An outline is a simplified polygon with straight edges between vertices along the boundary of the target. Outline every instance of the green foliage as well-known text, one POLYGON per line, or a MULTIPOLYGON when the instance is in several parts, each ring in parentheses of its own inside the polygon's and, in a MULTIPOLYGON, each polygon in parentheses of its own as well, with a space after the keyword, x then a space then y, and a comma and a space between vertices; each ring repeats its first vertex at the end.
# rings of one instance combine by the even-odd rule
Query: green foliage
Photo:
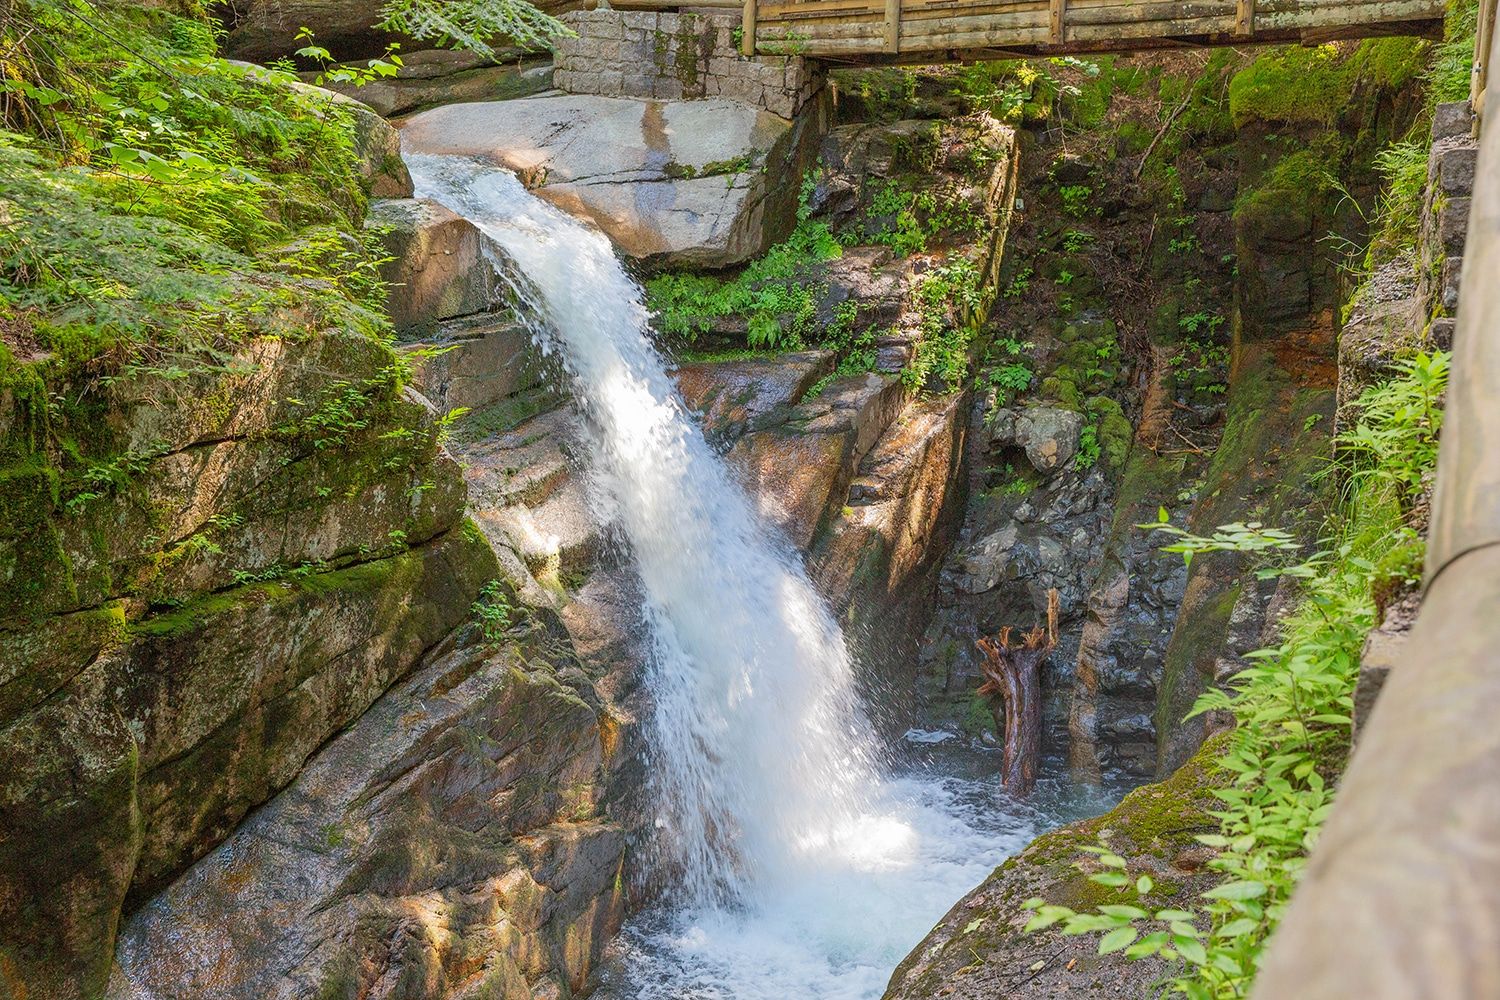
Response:
POLYGON ((1021 392, 1029 387, 1035 375, 1029 365, 1019 362, 1012 362, 991 369, 987 376, 990 386, 1014 393, 1021 392))
POLYGON ((833 318, 826 328, 821 347, 834 351, 838 359, 833 371, 816 382, 805 394, 804 399, 815 399, 830 385, 838 379, 861 374, 875 370, 878 358, 875 328, 858 326, 858 303, 850 299, 835 309, 833 318))
POLYGON ((475 627, 481 642, 490 647, 498 647, 511 637, 512 630, 517 623, 517 609, 513 602, 509 588, 501 581, 497 579, 488 582, 482 587, 477 600, 472 604, 471 609, 475 627))
POLYGON ((876 187, 862 224, 864 237, 874 243, 889 246, 897 255, 906 256, 926 252, 931 242, 944 232, 975 234, 984 226, 983 216, 972 211, 970 206, 953 192, 933 189, 911 190, 896 179, 886 179, 876 187))
POLYGON ((1224 394, 1227 388, 1226 380, 1231 358, 1229 346, 1221 341, 1220 331, 1225 321, 1222 315, 1201 310, 1195 313, 1179 316, 1178 327, 1181 340, 1167 361, 1181 392, 1200 393, 1210 397, 1224 394))
POLYGON ((1052 59, 982 61, 963 66, 954 75, 953 93, 962 100, 971 113, 983 111, 1004 122, 1042 121, 1052 116, 1063 102, 1069 103, 1076 117, 1085 124, 1096 124, 1103 118, 1113 87, 1112 74, 1100 71, 1113 63, 1087 61, 1071 57, 1057 57, 1052 59), (1082 87, 1063 81, 1057 69, 1080 69, 1087 83, 1082 87))
POLYGON ((1012 299, 1021 297, 1029 290, 1031 280, 1034 274, 1034 269, 1028 265, 1022 265, 1015 273, 1007 284, 1002 293, 1005 298, 1012 299))
MULTIPOLYGON (((54 522, 81 514, 90 503, 130 487, 163 446, 123 440, 109 408, 121 379, 166 392, 193 377, 235 373, 232 351, 254 337, 301 339, 326 331, 387 338, 377 240, 361 226, 366 203, 355 145, 355 121, 348 107, 283 72, 231 64, 214 56, 214 33, 205 19, 103 0, 13 0, 0 7, 0 221, 0 393, 12 431, 0 439, 0 482, 33 485, 23 512, 0 528, 17 552, 59 530, 54 522)), ((184 541, 178 556, 215 542, 207 536, 184 541)))
POLYGON ((1194 555, 1210 552, 1234 552, 1256 554, 1274 551, 1293 551, 1302 547, 1291 534, 1281 529, 1266 528, 1258 522, 1238 523, 1221 526, 1210 536, 1195 535, 1169 522, 1169 515, 1165 508, 1159 508, 1157 523, 1137 525, 1137 527, 1176 537, 1180 541, 1160 546, 1160 551, 1181 553, 1185 565, 1190 565, 1194 555))
POLYGON ((488 59, 498 57, 493 45, 504 38, 528 50, 548 50, 554 38, 573 34, 564 24, 525 0, 388 0, 381 9, 380 27, 392 32, 440 45, 465 49, 488 59))
POLYGON ((1427 72, 1429 99, 1433 104, 1466 100, 1470 93, 1479 2, 1475 0, 1449 0, 1447 14, 1444 24, 1445 34, 1443 42, 1435 47, 1433 58, 1427 72))
POLYGON ((983 301, 980 272, 972 261, 957 257, 920 275, 913 291, 913 298, 921 317, 921 337, 916 345, 912 359, 902 373, 903 382, 912 390, 926 389, 934 380, 949 388, 960 386, 967 375, 970 361, 970 347, 975 329, 982 318, 979 313, 983 301))
POLYGON ((362 308, 382 299, 370 243, 357 224, 365 206, 355 164, 352 121, 344 108, 310 93, 284 74, 237 66, 213 57, 207 26, 164 14, 70 2, 27 3, 33 30, 0 43, 25 54, 14 63, 31 92, 58 95, 40 100, 9 90, 5 118, 31 134, 0 133, 0 205, 11 223, 0 231, 0 308, 50 373, 108 354, 117 365, 135 360, 148 346, 153 356, 202 350, 254 333, 290 334, 294 328, 336 324, 379 332, 384 322, 362 308), (308 244, 296 241, 306 226, 323 227, 308 244))
MULTIPOLYGON (((1208 865, 1221 879, 1194 904, 1163 910, 1140 905, 1154 887, 1148 874, 1132 877, 1128 862, 1103 841, 1080 866, 1094 883, 1114 891, 1119 899, 1087 913, 1030 899, 1029 931, 1060 924, 1064 934, 1100 933, 1099 953, 1121 952, 1131 960, 1155 956, 1177 964, 1170 991, 1197 1000, 1225 1000, 1247 996, 1267 940, 1279 923, 1332 804, 1334 779, 1347 751, 1353 688, 1365 634, 1376 624, 1378 595, 1393 579, 1410 580, 1420 542, 1404 521, 1402 494, 1431 471, 1438 417, 1434 407, 1448 367, 1445 355, 1413 358, 1395 378, 1367 393, 1367 433, 1350 432, 1336 441, 1360 471, 1329 523, 1327 547, 1299 564, 1261 568, 1261 576, 1286 575, 1300 582, 1301 604, 1282 622, 1280 645, 1249 654, 1253 664, 1201 697, 1191 713, 1228 712, 1237 723, 1217 764, 1229 781, 1211 792, 1222 805, 1212 813, 1220 829, 1195 839, 1218 852, 1208 865), (1372 436, 1391 446, 1371 447, 1372 436)), ((1226 525, 1206 537, 1167 524, 1164 510, 1157 524, 1143 526, 1178 539, 1164 548, 1190 558, 1197 552, 1239 551, 1261 559, 1299 547, 1287 533, 1253 524, 1226 525)))
POLYGON ((1376 153, 1375 166, 1384 181, 1366 254, 1366 268, 1371 269, 1383 260, 1391 258, 1416 244, 1427 177, 1428 148, 1426 142, 1405 141, 1393 143, 1376 153))
POLYGON ((331 83, 360 87, 379 80, 396 76, 403 64, 401 57, 396 53, 400 46, 395 43, 388 45, 383 57, 367 60, 363 65, 357 64, 335 65, 332 54, 325 48, 314 44, 314 34, 304 26, 297 33, 296 38, 305 44, 293 54, 316 63, 322 68, 313 82, 321 87, 331 83))
POLYGON ((1092 422, 1083 426, 1080 432, 1078 445, 1075 457, 1075 468, 1082 470, 1093 468, 1098 462, 1101 455, 1101 445, 1099 441, 1098 426, 1092 422))
POLYGON ((807 205, 808 190, 804 184, 797 228, 786 240, 773 247, 732 279, 669 272, 646 282, 647 303, 663 332, 691 343, 721 317, 741 315, 747 318, 747 341, 751 347, 770 349, 797 349, 815 330, 815 311, 822 287, 815 274, 815 265, 839 257, 843 249, 825 222, 811 220, 807 205))
POLYGON ((1061 185, 1058 190, 1064 213, 1077 218, 1083 218, 1093 213, 1091 200, 1094 193, 1092 187, 1085 185, 1061 185))
POLYGON ((1393 484, 1407 497, 1416 497, 1422 490, 1425 476, 1435 467, 1438 451, 1438 438, 1442 420, 1442 400, 1448 380, 1450 355, 1445 352, 1417 355, 1396 363, 1397 377, 1366 389, 1355 403, 1360 416, 1355 427, 1341 434, 1337 442, 1355 478, 1371 477, 1393 484))

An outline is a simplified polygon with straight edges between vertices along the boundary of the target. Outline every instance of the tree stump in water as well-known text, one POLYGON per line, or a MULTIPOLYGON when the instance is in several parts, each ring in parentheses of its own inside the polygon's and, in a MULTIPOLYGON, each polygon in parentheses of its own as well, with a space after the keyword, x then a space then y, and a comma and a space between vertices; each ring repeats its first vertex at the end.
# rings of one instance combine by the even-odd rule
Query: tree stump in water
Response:
POLYGON ((1039 767, 1042 726, 1040 664, 1057 644, 1058 592, 1054 589, 1048 592, 1047 626, 1038 625, 1013 642, 1014 627, 1008 625, 995 637, 980 638, 975 644, 985 656, 980 668, 986 679, 978 690, 979 695, 1003 704, 1003 748, 1002 783, 1014 795, 1028 795, 1034 785, 1039 767))

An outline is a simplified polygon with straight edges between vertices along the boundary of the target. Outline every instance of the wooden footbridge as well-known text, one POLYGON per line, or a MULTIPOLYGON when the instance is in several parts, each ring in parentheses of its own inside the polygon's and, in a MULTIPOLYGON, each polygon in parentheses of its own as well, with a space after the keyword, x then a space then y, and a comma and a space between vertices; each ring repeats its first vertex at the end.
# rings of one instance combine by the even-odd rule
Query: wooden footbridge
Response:
POLYGON ((725 8, 743 11, 741 44, 744 55, 797 55, 837 63, 928 63, 1172 47, 1230 45, 1293 41, 1313 44, 1339 39, 1401 34, 1440 37, 1445 7, 1443 0, 674 0, 613 0, 617 8, 725 8))

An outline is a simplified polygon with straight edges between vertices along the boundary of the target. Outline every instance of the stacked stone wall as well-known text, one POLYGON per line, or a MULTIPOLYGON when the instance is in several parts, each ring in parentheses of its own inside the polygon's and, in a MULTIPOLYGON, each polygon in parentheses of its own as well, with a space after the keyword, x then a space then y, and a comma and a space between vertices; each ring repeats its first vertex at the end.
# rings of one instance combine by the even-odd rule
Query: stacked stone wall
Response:
POLYGON ((800 56, 741 56, 735 36, 740 19, 732 16, 646 11, 603 9, 572 12, 562 17, 577 36, 556 40, 554 85, 567 93, 668 100, 725 97, 791 119, 823 86, 823 73, 800 56))

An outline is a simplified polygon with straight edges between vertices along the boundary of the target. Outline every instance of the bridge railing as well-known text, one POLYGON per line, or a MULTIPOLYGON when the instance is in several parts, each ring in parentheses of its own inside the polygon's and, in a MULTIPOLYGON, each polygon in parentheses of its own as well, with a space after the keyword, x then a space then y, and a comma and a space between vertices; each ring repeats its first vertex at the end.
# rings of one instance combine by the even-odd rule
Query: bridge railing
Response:
POLYGON ((938 62, 1199 45, 1228 45, 1275 41, 1314 42, 1386 34, 1435 34, 1441 28, 1445 0, 611 0, 611 6, 624 9, 731 9, 741 11, 741 50, 744 55, 802 55, 837 62, 938 62))
MULTIPOLYGON (((1439 459, 1421 612, 1365 729, 1301 884, 1273 940, 1253 996, 1259 1000, 1409 1000, 1500 997, 1500 127, 1483 127, 1466 241, 1452 368, 1439 459)), ((1496 29, 1495 3, 1486 1, 1474 94, 1482 97, 1496 29)))
POLYGON ((907 58, 997 57, 1043 53, 1081 52, 1188 44, 1229 44, 1274 40, 1316 41, 1355 35, 1427 32, 1442 16, 1442 5, 1432 0, 1084 0, 743 0, 743 51, 799 53, 826 59, 902 61, 907 58))

